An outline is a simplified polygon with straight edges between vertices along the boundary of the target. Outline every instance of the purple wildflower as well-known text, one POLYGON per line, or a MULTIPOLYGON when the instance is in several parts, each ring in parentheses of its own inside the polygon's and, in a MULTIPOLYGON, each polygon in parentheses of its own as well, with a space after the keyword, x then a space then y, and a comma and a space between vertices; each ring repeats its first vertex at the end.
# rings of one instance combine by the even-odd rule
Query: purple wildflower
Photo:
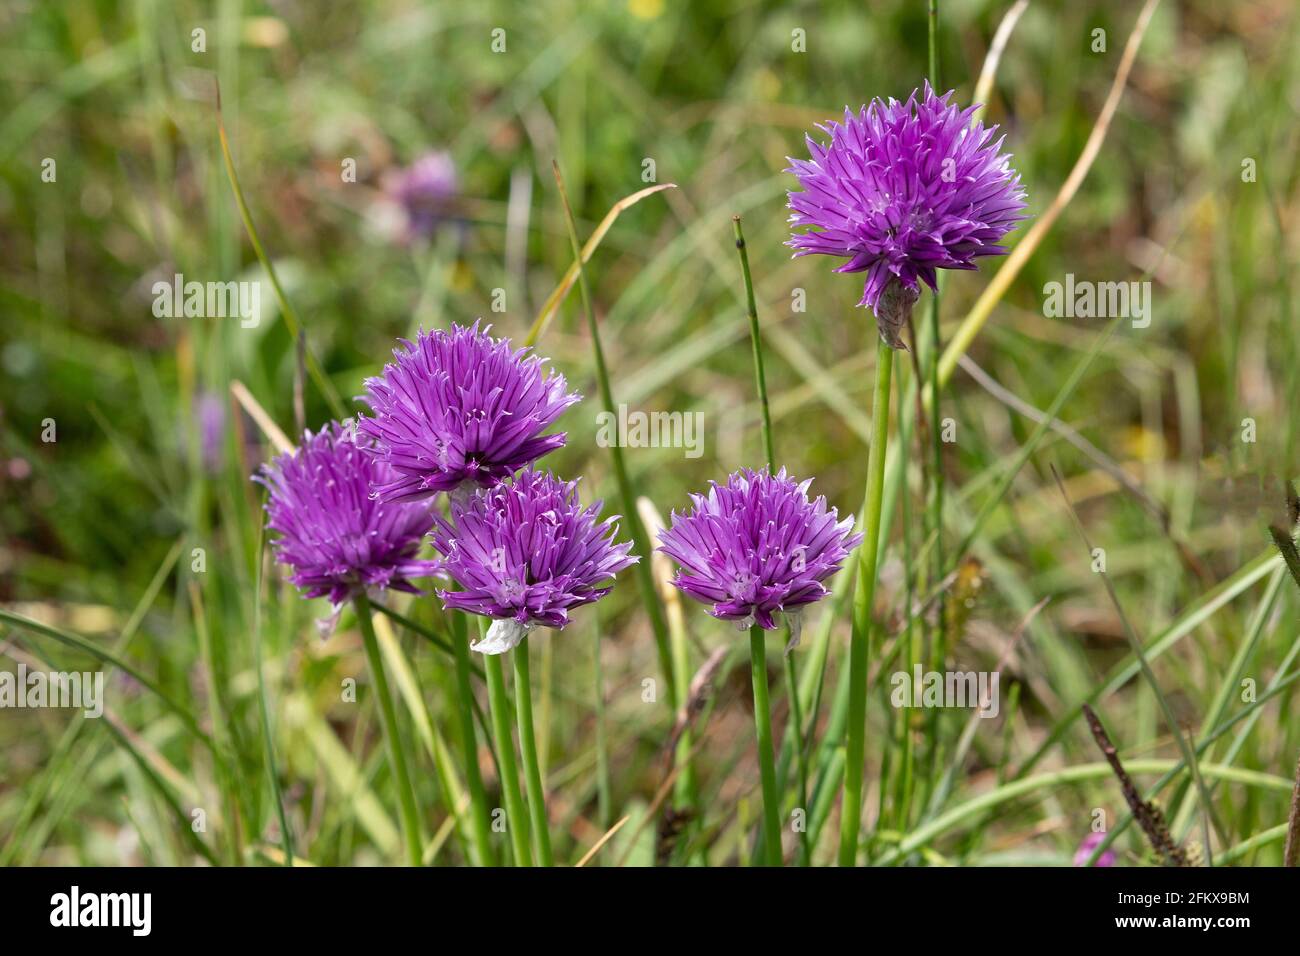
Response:
POLYGON ((424 154, 410 165, 389 176, 384 184, 386 192, 401 210, 405 220, 404 240, 428 239, 448 214, 457 190, 457 177, 454 162, 447 152, 433 151, 424 154))
POLYGON ((614 544, 617 517, 598 520, 602 502, 583 508, 577 495, 576 482, 564 482, 547 473, 529 470, 466 499, 452 499, 451 520, 438 516, 432 536, 435 547, 446 558, 442 568, 459 584, 461 591, 438 591, 444 606, 494 618, 486 637, 472 648, 486 654, 501 654, 518 644, 529 628, 539 624, 560 629, 569 623, 569 610, 598 600, 610 591, 615 575, 639 560, 629 555, 630 543, 614 544))
MULTIPOLYGON (((1073 866, 1078 867, 1086 866, 1096 848, 1105 838, 1106 834, 1102 832, 1091 832, 1081 842, 1075 854, 1073 861, 1073 866)), ((1098 857, 1095 866, 1100 867, 1112 867, 1117 859, 1115 851, 1108 849, 1098 857)))
POLYGON ((812 160, 789 160, 803 190, 788 194, 793 227, 813 227, 787 240, 797 255, 820 254, 849 258, 836 272, 868 272, 860 305, 869 305, 879 318, 894 305, 910 307, 920 293, 918 278, 935 288, 937 268, 974 269, 976 257, 1006 253, 997 243, 1023 218, 1025 192, 1007 154, 1001 152, 1003 137, 992 143, 996 129, 971 120, 978 106, 963 111, 948 102, 951 92, 938 97, 927 83, 904 102, 874 100, 857 114, 846 108, 844 121, 819 127, 832 137, 828 147, 806 138, 812 160), (901 286, 902 303, 882 300, 890 286, 901 286))
POLYGON ((332 422, 316 434, 307 430, 299 447, 272 460, 253 478, 269 490, 267 527, 280 535, 274 543, 277 560, 293 570, 289 580, 311 597, 327 596, 336 608, 362 588, 389 588, 419 593, 407 579, 435 574, 439 562, 416 558, 423 536, 433 524, 433 516, 423 504, 385 503, 371 497, 371 486, 392 477, 386 465, 363 451, 343 428, 332 422))
POLYGON ((196 396, 194 402, 194 415, 198 428, 201 463, 209 473, 216 474, 220 472, 223 460, 223 448, 226 424, 226 408, 219 395, 210 391, 203 391, 196 396))
POLYGON ((713 482, 707 495, 692 495, 692 512, 672 514, 671 527, 660 532, 661 550, 682 565, 672 583, 693 599, 712 604, 711 615, 749 627, 753 622, 768 630, 776 628, 775 612, 792 612, 829 594, 822 582, 836 572, 850 551, 860 543, 863 535, 853 533, 853 520, 837 521, 837 510, 828 508, 824 496, 810 502, 807 492, 811 479, 798 483, 782 469, 777 475, 745 469, 730 475, 725 486, 713 482))
POLYGON ((493 339, 477 323, 471 328, 454 325, 450 331, 420 332, 415 344, 402 340, 406 350, 394 350, 397 361, 386 366, 382 376, 366 380, 367 400, 375 417, 361 419, 358 428, 375 441, 375 451, 394 471, 392 479, 377 484, 376 492, 387 501, 411 500, 458 488, 465 481, 489 487, 565 443, 565 434, 542 435, 580 395, 566 392, 565 378, 557 372, 543 373, 544 360, 523 349, 513 351, 509 339, 493 339))

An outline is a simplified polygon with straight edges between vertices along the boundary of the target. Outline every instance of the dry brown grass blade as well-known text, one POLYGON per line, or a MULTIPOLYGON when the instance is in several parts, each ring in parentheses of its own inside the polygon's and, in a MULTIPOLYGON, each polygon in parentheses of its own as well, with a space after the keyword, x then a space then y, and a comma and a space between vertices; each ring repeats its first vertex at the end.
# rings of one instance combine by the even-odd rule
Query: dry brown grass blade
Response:
POLYGON ((236 379, 231 381, 230 390, 232 394, 265 435, 275 446, 279 452, 290 452, 293 447, 288 438, 242 382, 236 379))
MULTIPOLYGON (((938 372, 941 387, 948 383, 956 367, 959 357, 967 351, 996 306, 1074 196, 1089 172, 1103 144, 1121 98, 1143 37, 1160 0, 1146 0, 1129 37, 1107 98, 1080 156, 1052 202, 1011 252, 966 316, 941 357, 938 372)), ((934 396, 927 389, 927 407, 932 407, 934 396)))
MULTIPOLYGON (((616 202, 589 237, 582 249, 582 263, 588 262, 608 231, 621 213, 650 195, 677 186, 673 183, 664 183, 641 190, 616 202)), ((578 280, 578 264, 576 260, 569 268, 559 284, 542 306, 524 341, 527 346, 534 345, 548 326, 560 304, 578 280)))
POLYGON ((625 815, 600 837, 597 841, 575 865, 576 868, 583 868, 597 853, 629 820, 630 816, 625 815))
MULTIPOLYGON (((670 632, 675 636, 679 634, 685 639, 686 630, 685 615, 679 590, 672 584, 673 572, 672 560, 663 552, 655 547, 650 559, 657 590, 663 602, 670 632)), ((644 496, 638 496, 637 510, 650 541, 657 541, 659 532, 666 527, 662 516, 652 501, 644 496)))
POLYGON ((624 866, 634 849, 637 838, 649 823, 657 819, 659 811, 665 801, 671 794, 677 779, 686 764, 696 756, 702 748, 707 739, 702 734, 700 739, 696 741, 685 761, 678 763, 664 779, 631 836, 628 847, 617 863, 618 868, 624 866))
POLYGON ((1017 0, 1004 16, 994 36, 986 56, 974 91, 973 102, 981 105, 973 118, 977 120, 983 116, 1000 60, 1016 24, 1029 5, 1029 0, 1017 0))
POLYGON ((673 754, 682 735, 702 709, 707 699, 707 694, 719 669, 726 658, 728 651, 727 647, 719 647, 713 651, 691 680, 688 690, 687 698, 676 714, 673 728, 665 748, 669 755, 673 754))

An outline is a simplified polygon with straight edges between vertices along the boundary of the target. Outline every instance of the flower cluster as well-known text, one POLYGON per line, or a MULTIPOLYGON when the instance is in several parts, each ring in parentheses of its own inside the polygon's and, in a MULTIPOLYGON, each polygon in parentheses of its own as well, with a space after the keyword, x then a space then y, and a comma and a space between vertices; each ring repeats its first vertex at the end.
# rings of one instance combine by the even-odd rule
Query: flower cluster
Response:
POLYGON ((329 596, 336 606, 365 587, 414 589, 408 579, 437 573, 452 577, 461 589, 439 591, 446 606, 490 617, 497 622, 475 650, 497 654, 509 649, 535 624, 563 629, 573 608, 595 601, 608 592, 616 574, 638 560, 628 555, 631 545, 614 543, 615 519, 599 520, 600 503, 583 508, 575 485, 532 470, 531 463, 564 443, 564 434, 543 434, 579 396, 567 392, 564 377, 543 369, 544 360, 492 337, 477 325, 419 334, 378 377, 366 381, 372 416, 359 420, 355 438, 333 423, 317 435, 306 434, 302 447, 277 459, 256 478, 271 490, 268 527, 279 534, 275 545, 280 560, 294 569, 291 579, 311 596, 329 596), (446 562, 416 559, 422 537, 429 532, 446 562), (437 516, 429 497, 448 491, 451 517, 437 516))
POLYGON ((824 496, 810 502, 807 491, 812 479, 800 483, 787 476, 784 468, 776 475, 744 469, 730 475, 725 485, 713 483, 707 494, 693 494, 690 513, 672 513, 671 527, 660 532, 661 550, 682 565, 672 583, 693 599, 711 605, 711 615, 748 627, 755 623, 767 630, 777 628, 776 612, 792 612, 829 594, 822 582, 837 571, 848 554, 863 538, 852 531, 852 519, 839 522, 836 509, 828 509, 824 496))

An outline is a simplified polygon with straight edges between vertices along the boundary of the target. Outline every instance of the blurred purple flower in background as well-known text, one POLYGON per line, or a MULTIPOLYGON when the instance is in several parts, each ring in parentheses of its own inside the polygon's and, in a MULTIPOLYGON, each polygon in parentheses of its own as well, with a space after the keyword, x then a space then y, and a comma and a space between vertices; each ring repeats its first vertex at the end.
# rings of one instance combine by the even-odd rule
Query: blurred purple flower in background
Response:
POLYGON ((688 513, 672 512, 670 528, 660 531, 661 550, 682 565, 672 583, 693 599, 711 605, 711 615, 748 627, 755 623, 768 630, 776 628, 775 613, 792 611, 821 599, 830 592, 821 582, 835 573, 851 550, 861 542, 863 535, 853 533, 853 519, 838 522, 836 509, 828 509, 824 496, 810 502, 807 493, 811 478, 799 484, 782 470, 776 475, 744 469, 730 475, 725 485, 713 483, 707 495, 691 494, 693 509, 688 513))
POLYGON ((429 151, 418 158, 410 165, 391 172, 384 179, 384 191, 404 214, 404 225, 401 235, 404 242, 430 238, 442 222, 449 217, 452 201, 457 193, 458 183, 455 165, 450 155, 441 151, 429 151))
POLYGON ((438 516, 432 537, 435 547, 446 559, 442 566, 462 590, 438 592, 446 607, 494 618, 486 637, 472 648, 486 654, 501 654, 517 645, 532 626, 565 627, 572 609, 598 600, 610 591, 616 574, 639 560, 629 555, 631 543, 614 543, 617 517, 598 519, 602 501, 583 508, 577 494, 576 482, 564 482, 547 473, 527 470, 508 483, 503 482, 463 500, 452 499, 450 520, 438 516))
POLYGON ((565 434, 542 435, 580 395, 567 392, 564 376, 544 369, 545 361, 526 349, 515 350, 508 339, 492 339, 477 323, 471 328, 455 325, 448 331, 420 332, 414 344, 403 340, 404 349, 393 351, 397 361, 386 366, 381 376, 367 379, 365 399, 374 415, 360 420, 357 428, 375 442, 372 451, 394 470, 391 479, 379 482, 375 490, 386 501, 410 500, 453 490, 468 481, 487 488, 564 444, 565 434))
POLYGON ((435 574, 439 562, 416 558, 424 534, 432 527, 433 516, 424 504, 384 503, 372 497, 371 486, 392 477, 386 465, 360 449, 353 437, 332 421, 318 433, 306 432, 299 447, 275 458, 253 478, 268 489, 267 528, 279 534, 272 544, 278 561, 293 570, 289 579, 309 597, 328 597, 336 609, 362 588, 390 588, 419 594, 409 579, 435 574))
POLYGON ((226 407, 218 393, 207 391, 200 391, 196 396, 194 402, 194 413, 198 432, 201 463, 206 471, 212 474, 220 473, 223 462, 223 453, 226 423, 226 407))
POLYGON ((802 189, 788 194, 793 228, 811 227, 788 240, 796 255, 821 254, 849 259, 834 271, 867 273, 861 305, 870 306, 880 320, 892 304, 885 294, 902 296, 908 309, 920 292, 918 278, 935 289, 937 268, 974 269, 976 257, 1006 253, 997 243, 1023 218, 1025 192, 1007 154, 1001 153, 1002 139, 990 142, 997 128, 971 121, 977 106, 963 111, 948 102, 951 92, 939 98, 927 83, 904 102, 875 100, 856 114, 846 108, 843 123, 831 122, 821 128, 832 137, 828 146, 807 137, 811 160, 789 160, 802 189))
MULTIPOLYGON (((1081 842, 1075 854, 1073 861, 1073 866, 1078 867, 1086 866, 1092 854, 1098 846, 1106 837, 1106 832, 1091 832, 1081 842)), ((1098 857, 1095 866, 1102 867, 1109 867, 1113 866, 1117 858, 1114 850, 1108 849, 1098 857)))

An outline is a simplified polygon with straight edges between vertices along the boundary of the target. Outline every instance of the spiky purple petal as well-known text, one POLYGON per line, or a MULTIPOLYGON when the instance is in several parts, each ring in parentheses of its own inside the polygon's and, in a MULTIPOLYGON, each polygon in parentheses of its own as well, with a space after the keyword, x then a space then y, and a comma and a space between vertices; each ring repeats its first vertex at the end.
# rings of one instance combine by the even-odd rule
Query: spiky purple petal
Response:
POLYGON ((366 380, 367 400, 374 415, 360 420, 358 429, 374 441, 374 450, 395 472, 393 479, 376 486, 381 499, 392 501, 412 500, 455 489, 467 481, 487 488, 564 444, 565 434, 542 435, 580 395, 566 392, 565 377, 545 368, 544 360, 525 349, 513 350, 509 339, 494 339, 476 322, 473 327, 453 325, 450 331, 420 332, 414 344, 406 340, 380 376, 366 380))
POLYGON ((267 528, 279 535, 272 544, 278 561, 292 569, 290 580, 309 597, 327 596, 336 607, 364 588, 388 588, 417 592, 410 579, 435 574, 439 562, 417 559, 422 537, 432 527, 433 517, 426 505, 418 503, 380 502, 371 496, 371 485, 392 479, 388 466, 362 450, 346 431, 333 421, 316 434, 307 431, 298 447, 275 458, 253 478, 268 489, 267 528))
POLYGON ((465 499, 452 498, 450 519, 438 516, 432 537, 435 548, 445 557, 444 569, 457 583, 461 590, 438 592, 447 607, 528 626, 565 627, 572 609, 598 600, 610 591, 616 574, 639 560, 629 555, 631 543, 615 544, 616 517, 599 520, 601 501, 584 508, 577 497, 576 482, 564 482, 547 473, 529 470, 465 499))
POLYGON ((787 241, 797 255, 822 254, 848 259, 835 272, 867 272, 862 301, 876 312, 886 285, 895 280, 917 293, 920 279, 934 289, 937 269, 974 269, 977 257, 1006 254, 998 242, 1023 218, 1025 192, 1007 154, 1001 152, 1003 140, 992 141, 997 128, 971 121, 977 106, 962 110, 948 102, 953 92, 938 97, 927 83, 904 102, 874 100, 856 114, 846 108, 843 122, 818 127, 832 137, 828 146, 806 137, 811 160, 792 159, 788 171, 796 176, 802 189, 788 194, 793 228, 810 227, 787 241))
POLYGON ((828 508, 824 496, 810 501, 806 492, 812 480, 797 483, 782 470, 776 475, 744 469, 730 475, 724 486, 713 482, 707 495, 691 494, 693 508, 687 513, 673 512, 670 528, 660 531, 661 550, 681 565, 672 583, 693 599, 710 605, 714 617, 776 629, 776 612, 793 610, 821 599, 829 593, 822 582, 835 573, 863 536, 853 533, 853 520, 837 521, 837 510, 828 508))

